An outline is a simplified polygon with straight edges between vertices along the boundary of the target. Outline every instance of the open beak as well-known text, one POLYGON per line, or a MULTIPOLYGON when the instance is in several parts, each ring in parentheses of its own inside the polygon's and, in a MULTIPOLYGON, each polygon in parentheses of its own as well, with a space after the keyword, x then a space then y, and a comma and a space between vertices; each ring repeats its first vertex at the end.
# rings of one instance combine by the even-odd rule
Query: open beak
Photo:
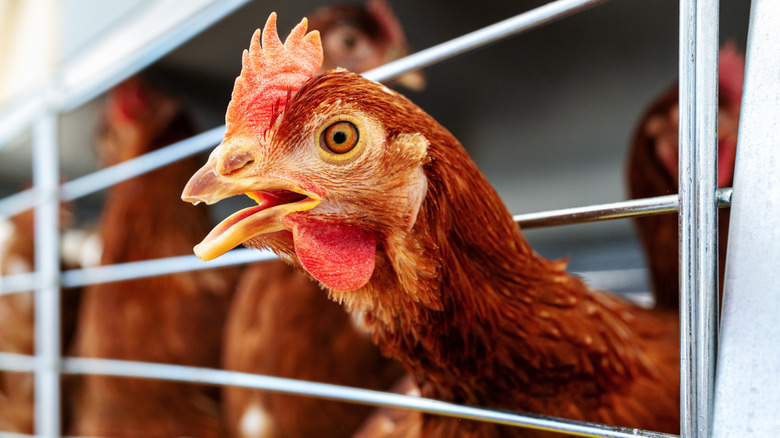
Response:
POLYGON ((215 169, 215 161, 210 159, 208 163, 193 175, 184 189, 181 199, 196 205, 201 202, 211 204, 236 195, 244 194, 256 201, 258 205, 238 211, 221 222, 194 249, 195 254, 204 261, 214 259, 253 237, 287 229, 280 219, 291 213, 312 209, 321 202, 318 195, 304 190, 294 183, 287 181, 253 177, 232 177, 219 174, 215 169))

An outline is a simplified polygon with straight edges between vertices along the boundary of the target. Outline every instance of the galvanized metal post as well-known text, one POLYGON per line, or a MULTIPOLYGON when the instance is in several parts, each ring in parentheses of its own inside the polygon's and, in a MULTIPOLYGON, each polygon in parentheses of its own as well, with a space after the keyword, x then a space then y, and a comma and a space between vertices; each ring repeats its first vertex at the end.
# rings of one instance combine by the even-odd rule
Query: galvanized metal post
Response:
POLYGON ((721 338, 714 413, 713 437, 761 437, 778 436, 780 429, 780 392, 777 387, 780 380, 780 325, 777 318, 780 313, 780 171, 780 55, 780 4, 775 0, 752 0, 745 77, 739 133, 729 234, 729 244, 726 267, 721 338))
POLYGON ((34 189, 38 202, 35 212, 35 263, 38 279, 35 294, 35 349, 36 359, 35 384, 35 432, 38 437, 55 437, 60 435, 60 313, 58 221, 59 217, 58 187, 59 183, 57 136, 57 115, 49 109, 36 122, 33 133, 33 169, 34 189))
POLYGON ((679 189, 680 204, 679 219, 680 256, 681 406, 681 437, 709 437, 712 412, 717 338, 716 334, 718 306, 717 191, 717 116, 718 0, 681 0, 680 5, 680 114, 679 189))

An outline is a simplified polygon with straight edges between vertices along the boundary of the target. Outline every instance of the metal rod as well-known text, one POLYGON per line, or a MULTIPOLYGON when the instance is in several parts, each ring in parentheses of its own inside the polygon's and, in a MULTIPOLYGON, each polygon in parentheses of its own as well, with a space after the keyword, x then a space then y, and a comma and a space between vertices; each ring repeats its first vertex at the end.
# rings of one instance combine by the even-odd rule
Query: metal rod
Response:
POLYGON ((759 437, 777 436, 780 429, 780 395, 776 385, 780 377, 780 326, 778 319, 780 308, 780 206, 780 113, 780 59, 777 55, 780 44, 780 3, 775 0, 752 0, 751 5, 744 87, 739 125, 737 153, 734 180, 734 202, 730 216, 728 253, 726 263, 716 387, 712 432, 715 438, 744 436, 759 437))
MULTIPOLYGON (((194 136, 146 154, 103 169, 62 184, 60 191, 60 198, 64 201, 72 201, 107 188, 118 183, 154 170, 184 158, 200 153, 218 144, 221 140, 225 129, 224 125, 203 132, 194 136)), ((31 189, 27 189, 0 200, 0 215, 8 217, 18 214, 35 206, 35 192, 31 189)))
MULTIPOLYGON (((79 287, 91 284, 102 283, 222 267, 276 259, 271 252, 248 249, 236 249, 212 261, 204 262, 192 255, 133 262, 89 268, 69 270, 62 273, 61 284, 65 287, 79 287)), ((516 215, 512 217, 525 229, 552 226, 558 226, 597 221, 611 220, 659 214, 672 213, 678 210, 678 195, 668 195, 659 197, 634 200, 591 206, 516 215)), ((0 295, 27 291, 34 287, 36 278, 34 273, 0 277, 0 295)), ((718 206, 722 208, 730 205, 732 188, 724 188, 717 191, 718 206)))
POLYGON ((410 410, 433 414, 528 428, 568 433, 574 435, 596 437, 673 437, 673 435, 581 422, 560 418, 529 414, 521 414, 453 404, 436 400, 314 382, 214 369, 115 360, 82 358, 66 358, 63 363, 63 372, 70 374, 83 374, 161 379, 165 380, 258 389, 377 406, 410 410))
MULTIPOLYGON (((564 209, 533 213, 514 215, 514 220, 524 229, 552 226, 567 225, 590 222, 620 219, 643 216, 671 213, 679 211, 679 195, 667 195, 657 197, 640 199, 597 205, 564 209)), ((717 191, 717 204, 719 208, 730 207, 732 188, 722 188, 717 191)))
POLYGON ((36 196, 40 201, 35 211, 35 264, 38 282, 34 297, 35 319, 35 353, 38 359, 38 366, 35 373, 35 434, 44 437, 55 437, 60 435, 60 377, 59 373, 60 357, 60 315, 58 222, 59 218, 58 179, 57 117, 52 110, 45 111, 37 121, 33 133, 33 153, 37 158, 33 163, 33 179, 36 196))
POLYGON ((34 372, 37 365, 37 359, 35 356, 4 352, 0 352, 0 370, 19 372, 34 372))
POLYGON ((7 144, 32 126, 34 122, 44 108, 44 102, 43 93, 38 90, 31 92, 19 97, 14 101, 6 105, 0 113, 0 151, 7 144))
POLYGON ((681 437, 710 437, 711 431, 717 338, 718 287, 717 172, 718 0, 682 0, 680 4, 680 82, 679 185, 680 207, 679 217, 680 261, 680 329, 681 437))
POLYGON ((39 286, 37 281, 38 277, 35 272, 27 272, 29 273, 15 274, 0 277, 0 296, 8 294, 23 292, 30 292, 39 286))
POLYGON ((220 126, 206 131, 194 136, 140 156, 103 169, 63 184, 61 191, 61 196, 64 201, 71 201, 107 188, 118 183, 154 170, 176 161, 204 151, 218 144, 222 139, 226 127, 220 126))
POLYGON ((486 27, 416 53, 406 57, 363 73, 363 77, 380 82, 391 80, 411 71, 423 68, 454 57, 484 46, 536 28, 601 4, 608 0, 558 0, 486 27))
POLYGON ((0 199, 0 217, 10 217, 16 215, 32 208, 35 206, 35 195, 33 189, 26 189, 9 196, 0 199))
POLYGON ((181 256, 124 263, 97 267, 65 271, 62 277, 62 286, 67 287, 78 287, 90 284, 103 283, 149 277, 170 274, 216 268, 276 259, 278 257, 269 251, 260 251, 253 249, 238 249, 229 252, 217 259, 205 262, 193 255, 181 256))
POLYGON ((140 71, 189 40, 248 2, 248 0, 221 0, 212 2, 137 50, 126 50, 125 56, 118 59, 107 59, 106 52, 116 51, 115 47, 107 48, 96 43, 97 49, 86 53, 71 64, 65 65, 59 72, 59 99, 58 106, 61 112, 71 111, 106 91, 128 77, 140 71))

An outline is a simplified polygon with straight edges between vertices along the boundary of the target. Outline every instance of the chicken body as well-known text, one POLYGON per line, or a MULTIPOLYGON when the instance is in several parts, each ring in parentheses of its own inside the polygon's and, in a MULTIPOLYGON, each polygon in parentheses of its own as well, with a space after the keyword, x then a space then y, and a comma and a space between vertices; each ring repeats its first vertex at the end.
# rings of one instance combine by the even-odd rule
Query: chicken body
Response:
MULTIPOLYGON (((34 326, 35 312, 33 291, 0 296, 0 351, 28 355, 33 355, 35 347, 34 326)), ((0 431, 28 434, 32 434, 34 430, 34 374, 3 371, 0 374, 0 431)), ((0 223, 0 272, 3 276, 27 273, 34 271, 35 260, 34 215, 33 210, 29 210, 0 223)), ((66 350, 72 341, 79 308, 80 289, 63 289, 60 296, 61 341, 62 349, 66 350)), ((70 218, 70 210, 64 205, 60 210, 60 225, 67 226, 70 218)), ((63 260, 61 268, 66 269, 75 267, 63 260)), ((65 410, 62 415, 67 418, 69 414, 65 410)), ((67 410, 67 404, 62 408, 67 410)))
MULTIPOLYGON (((29 355, 34 354, 34 299, 32 291, 0 296, 0 351, 29 355)), ((30 373, 20 373, 8 371, 0 371, 0 431, 32 434, 34 419, 33 405, 34 399, 34 376, 30 373)), ((34 245, 33 214, 31 210, 0 224, 2 232, 0 236, 0 274, 7 275, 26 273, 34 271, 34 245)))
MULTIPOLYGON (((299 89, 290 85, 287 101, 272 100, 275 111, 265 113, 258 107, 267 96, 247 87, 261 76, 249 76, 286 51, 303 52, 293 60, 316 59, 317 40, 295 29, 281 50, 270 19, 263 37, 263 50, 255 39, 249 51, 228 112, 228 129, 225 139, 185 188, 183 199, 211 203, 239 193, 248 193, 259 203, 222 221, 195 249, 204 260, 215 257, 237 244, 268 248, 321 283, 332 300, 342 303, 353 315, 361 315, 383 353, 401 362, 424 396, 464 404, 532 412, 675 433, 679 426, 677 330, 675 314, 655 314, 588 287, 565 271, 564 263, 545 260, 533 252, 499 197, 455 138, 411 101, 381 85, 344 70, 331 70, 315 77, 308 61, 296 72, 306 76, 299 89)), ((431 416, 408 415, 376 436, 456 437, 537 436, 541 433, 431 416)))
MULTIPOLYGON (((233 273, 229 271, 203 271, 88 286, 85 290, 73 354, 77 356, 144 361, 217 368, 219 361, 219 348, 226 310, 233 286, 233 273)), ((83 436, 148 437, 193 436, 204 437, 225 437, 216 388, 152 380, 87 375, 82 377, 76 392, 75 416, 69 434, 83 436)), ((182 255, 200 233, 209 228, 206 212, 183 208, 175 200, 177 184, 186 179, 195 164, 194 159, 187 159, 111 187, 106 199, 99 230, 103 244, 102 265, 182 255)), ((192 127, 174 99, 155 90, 136 77, 116 87, 109 96, 104 130, 99 141, 99 153, 107 164, 117 163, 187 137, 193 133, 192 127)))
MULTIPOLYGON (((679 95, 677 84, 661 95, 646 111, 640 121, 634 134, 629 156, 627 175, 630 196, 635 199, 678 193, 679 95)), ((646 256, 657 307, 663 309, 677 309, 679 305, 678 217, 669 214, 644 217, 635 220, 646 256)), ((738 52, 734 44, 729 42, 720 52, 719 71, 718 137, 718 187, 730 187, 733 183, 734 168, 744 69, 744 56, 738 52)), ((724 279, 729 219, 729 209, 721 209, 718 214, 719 230, 719 282, 721 294, 724 279)))
MULTIPOLYGON (((266 265, 258 264, 251 266, 241 277, 228 319, 225 340, 230 356, 229 369, 233 370, 380 390, 386 389, 403 373, 400 365, 384 358, 371 341, 370 335, 357 329, 354 322, 342 308, 329 300, 317 284, 284 263, 274 262, 266 265)), ((225 388, 226 417, 232 436, 249 437, 266 437, 351 436, 369 414, 370 407, 236 388, 225 388)))

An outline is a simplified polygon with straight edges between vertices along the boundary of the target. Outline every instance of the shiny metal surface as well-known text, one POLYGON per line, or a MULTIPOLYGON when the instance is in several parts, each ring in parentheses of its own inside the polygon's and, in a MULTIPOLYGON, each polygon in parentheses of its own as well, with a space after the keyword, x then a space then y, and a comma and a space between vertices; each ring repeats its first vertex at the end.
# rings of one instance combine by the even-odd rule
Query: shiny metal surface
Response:
POLYGON ((680 331, 681 437, 709 437, 712 414, 717 341, 718 286, 717 150, 718 24, 718 0, 682 0, 680 4, 680 69, 679 185, 680 207, 679 215, 680 307, 680 331))
POLYGON ((608 0, 557 0, 529 11, 446 42, 421 51, 396 61, 363 73, 366 78, 380 82, 394 79, 408 72, 423 68, 468 52, 481 47, 538 27, 604 3, 608 0))
POLYGON ((33 162, 33 172, 34 189, 39 200, 35 213, 35 267, 38 279, 34 297, 35 321, 35 354, 38 362, 35 371, 35 434, 42 437, 55 437, 60 435, 60 308, 58 223, 59 219, 59 202, 57 196, 59 178, 57 136, 57 115, 52 111, 47 111, 36 122, 33 134, 33 151, 39 158, 33 162))
POLYGON ((721 336, 716 385, 713 436, 717 438, 778 436, 780 429, 780 392, 777 387, 780 376, 780 325, 777 318, 780 313, 780 172, 780 58, 777 53, 780 46, 780 3, 773 0, 753 0, 752 4, 734 183, 734 201, 731 212, 725 279, 721 336))
POLYGON ((485 421, 499 424, 543 430, 562 432, 578 436, 595 437, 672 437, 673 435, 573 421, 561 418, 497 411, 481 408, 457 405, 430 399, 327 384, 221 370, 127 361, 81 358, 66 358, 63 364, 63 372, 70 374, 86 374, 149 378, 240 387, 311 396, 319 398, 348 401, 361 404, 404 409, 459 418, 485 421))

